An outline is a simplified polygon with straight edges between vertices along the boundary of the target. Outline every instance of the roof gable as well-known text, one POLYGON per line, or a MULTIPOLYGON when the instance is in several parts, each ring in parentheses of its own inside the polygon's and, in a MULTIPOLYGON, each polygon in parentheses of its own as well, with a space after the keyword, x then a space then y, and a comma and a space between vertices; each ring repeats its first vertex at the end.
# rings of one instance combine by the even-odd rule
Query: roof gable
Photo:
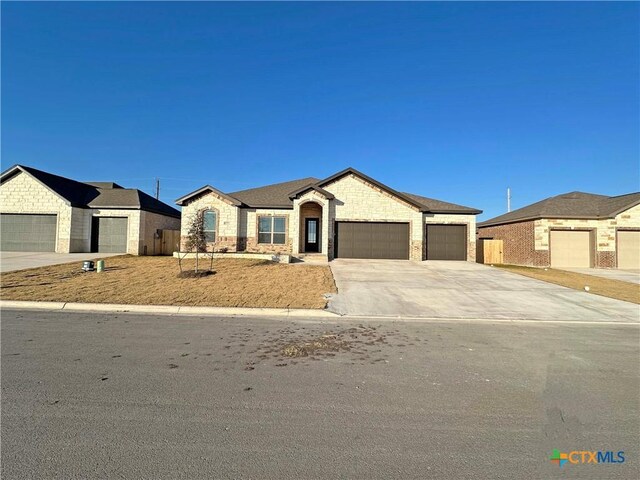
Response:
POLYGON ((292 208, 293 206, 290 196, 291 193, 315 183, 319 180, 313 177, 308 177, 291 181, 278 183, 261 187, 233 192, 228 194, 241 201, 246 207, 258 208, 292 208))
POLYGON ((199 196, 209 193, 213 193, 226 201, 230 204, 236 206, 240 206, 242 203, 236 198, 230 195, 226 194, 219 190, 209 185, 206 185, 176 200, 176 204, 183 206, 187 201, 199 196))
POLYGON ((22 172, 28 175, 59 196, 67 203, 72 206, 79 207, 86 206, 87 203, 98 196, 99 192, 96 187, 80 182, 39 170, 34 168, 21 165, 16 165, 11 167, 1 174, 0 182, 4 183, 5 181, 22 172))
POLYGON ((317 183, 318 187, 324 187, 348 175, 353 175, 359 178, 400 199, 423 212, 426 207, 419 202, 406 195, 391 188, 353 168, 349 167, 317 183))
POLYGON ((112 182, 94 182, 90 184, 77 181, 56 175, 33 168, 21 165, 15 165, 2 173, 0 179, 2 183, 16 175, 22 173, 28 175, 62 198, 71 206, 81 208, 114 208, 139 209, 174 217, 179 218, 181 213, 172 207, 136 189, 125 189, 112 182), (104 185, 108 188, 103 188, 98 185, 104 185))

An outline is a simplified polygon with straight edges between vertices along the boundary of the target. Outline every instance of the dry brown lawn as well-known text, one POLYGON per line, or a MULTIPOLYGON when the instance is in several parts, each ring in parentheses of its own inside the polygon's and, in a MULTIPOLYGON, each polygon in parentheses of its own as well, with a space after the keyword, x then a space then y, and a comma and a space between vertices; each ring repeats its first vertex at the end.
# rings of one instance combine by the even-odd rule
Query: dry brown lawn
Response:
MULTIPOLYGON (((146 257, 120 256, 105 259, 106 271, 82 273, 81 263, 64 264, 5 273, 0 278, 0 295, 3 300, 17 300, 193 306, 255 307, 276 308, 323 308, 327 305, 323 294, 337 291, 329 266, 319 266, 281 264, 260 260, 230 259, 216 259, 213 263, 214 275, 197 278, 178 278, 179 271, 177 259, 170 257, 146 257)), ((183 268, 193 270, 194 260, 183 260, 183 268)), ((210 262, 200 260, 200 267, 208 269, 210 262)))
POLYGON ((640 304, 640 286, 636 284, 613 279, 609 279, 596 276, 548 268, 548 269, 510 265, 494 265, 497 267, 526 276, 578 290, 584 291, 585 286, 589 286, 589 293, 640 304))

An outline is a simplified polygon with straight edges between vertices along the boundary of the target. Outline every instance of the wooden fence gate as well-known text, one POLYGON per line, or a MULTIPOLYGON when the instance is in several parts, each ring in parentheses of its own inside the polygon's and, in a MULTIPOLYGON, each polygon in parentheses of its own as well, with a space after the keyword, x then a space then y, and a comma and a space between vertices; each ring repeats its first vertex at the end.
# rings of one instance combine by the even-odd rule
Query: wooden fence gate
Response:
POLYGON ((173 252, 180 251, 180 230, 161 230, 160 242, 161 244, 161 255, 173 255, 173 252))
POLYGON ((480 239, 477 245, 476 260, 478 263, 489 264, 503 264, 503 240, 496 240, 480 239))

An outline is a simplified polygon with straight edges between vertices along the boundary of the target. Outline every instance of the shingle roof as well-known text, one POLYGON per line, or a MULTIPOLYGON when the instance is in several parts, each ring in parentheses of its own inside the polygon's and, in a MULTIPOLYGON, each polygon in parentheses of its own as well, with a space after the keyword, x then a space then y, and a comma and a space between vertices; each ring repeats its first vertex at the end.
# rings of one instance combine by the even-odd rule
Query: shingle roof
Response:
POLYGON ((99 188, 119 188, 119 189, 123 188, 123 187, 116 183, 112 182, 83 182, 83 183, 99 188))
POLYGON ((618 214, 640 203, 640 192, 611 197, 607 196, 576 191, 554 196, 524 207, 479 223, 477 227, 483 227, 543 218, 567 218, 588 219, 613 218, 618 214))
POLYGON ((1 174, 1 181, 3 182, 20 172, 24 172, 31 176, 64 199, 72 206, 82 208, 114 208, 139 209, 174 217, 180 218, 180 212, 172 207, 160 201, 137 189, 125 189, 112 182, 100 182, 84 183, 49 173, 30 167, 19 165, 15 165, 1 174), (106 188, 98 187, 105 184, 106 188))
POLYGON ((460 205, 429 198, 414 194, 404 192, 404 194, 412 198, 421 204, 431 213, 455 213, 478 214, 483 212, 477 209, 460 205))
MULTIPOLYGON (((238 201, 244 206, 252 208, 292 208, 292 198, 308 189, 312 189, 333 196, 321 188, 347 175, 351 174, 356 175, 425 212, 437 213, 468 214, 478 214, 483 212, 476 209, 408 193, 399 192, 352 168, 348 168, 322 180, 313 177, 309 177, 281 183, 223 194, 238 201)), ((185 201, 210 189, 220 193, 208 185, 176 200, 177 204, 182 205, 185 201)))
POLYGON ((292 207, 292 201, 288 196, 293 192, 306 186, 316 184, 319 180, 316 178, 310 177, 300 179, 261 187, 238 191, 227 194, 238 200, 248 207, 261 208, 275 207, 288 208, 292 207))

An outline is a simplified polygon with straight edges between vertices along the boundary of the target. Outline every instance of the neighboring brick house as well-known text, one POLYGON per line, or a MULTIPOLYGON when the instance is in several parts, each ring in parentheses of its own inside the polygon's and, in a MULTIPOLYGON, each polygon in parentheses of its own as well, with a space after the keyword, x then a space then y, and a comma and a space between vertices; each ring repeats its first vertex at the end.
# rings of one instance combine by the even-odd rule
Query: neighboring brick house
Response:
POLYGON ((478 224, 477 239, 496 239, 503 240, 504 263, 543 267, 586 267, 640 269, 640 192, 612 197, 580 192, 572 192, 549 198, 478 224))
POLYGON ((330 260, 337 257, 427 260, 432 259, 475 260, 475 217, 482 211, 475 209, 394 190, 352 168, 348 168, 325 179, 307 178, 231 193, 224 193, 210 186, 203 187, 177 200, 177 204, 182 206, 182 247, 195 215, 200 211, 204 211, 204 223, 210 251, 285 254, 296 256, 316 254, 330 260))
POLYGON ((62 253, 87 252, 99 252, 126 253, 137 255, 161 253, 157 230, 178 230, 180 226, 180 212, 166 204, 136 189, 127 189, 111 182, 80 182, 22 165, 16 165, 3 172, 0 178, 0 229, 1 251, 48 251, 62 253))

